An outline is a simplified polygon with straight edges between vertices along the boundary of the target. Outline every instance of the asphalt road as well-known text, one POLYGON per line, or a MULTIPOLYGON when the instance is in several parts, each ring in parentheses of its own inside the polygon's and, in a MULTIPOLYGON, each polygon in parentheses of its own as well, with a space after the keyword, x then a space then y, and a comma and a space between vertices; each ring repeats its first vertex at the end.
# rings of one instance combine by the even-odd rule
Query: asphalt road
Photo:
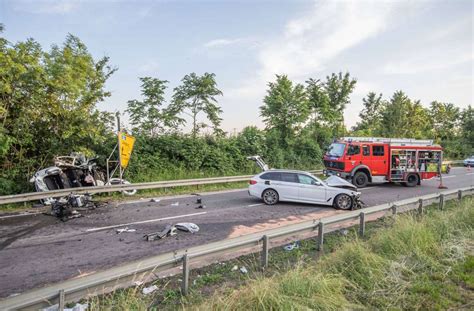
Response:
MULTIPOLYGON (((265 206, 259 199, 249 197, 245 188, 244 189, 200 195, 206 209, 197 209, 196 196, 192 195, 164 198, 157 202, 145 200, 120 204, 116 204, 83 213, 84 217, 62 222, 53 217, 40 214, 23 216, 0 216, 0 297, 4 297, 31 289, 115 266, 126 262, 183 248, 310 219, 316 219, 343 212, 329 207, 291 203, 280 203, 275 206, 265 206), (160 240, 148 242, 143 239, 143 234, 160 231, 165 225, 179 222, 195 222, 201 229, 195 234, 180 232, 175 236, 160 240), (135 232, 116 234, 116 229, 126 227, 137 230, 135 232)), ((421 186, 409 188, 393 184, 382 184, 362 189, 362 200, 369 206, 396 201, 402 199, 438 192, 439 178, 421 182, 421 186)), ((450 174, 443 177, 444 184, 451 189, 466 187, 474 184, 474 172, 469 172, 464 168, 453 168, 450 174)))

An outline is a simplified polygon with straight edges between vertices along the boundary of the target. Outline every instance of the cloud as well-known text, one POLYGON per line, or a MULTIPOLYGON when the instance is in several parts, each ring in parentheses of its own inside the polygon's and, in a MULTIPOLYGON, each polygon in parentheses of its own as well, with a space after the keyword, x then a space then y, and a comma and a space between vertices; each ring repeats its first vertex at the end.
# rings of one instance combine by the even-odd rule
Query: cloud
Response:
POLYGON ((15 10, 27 12, 37 14, 65 14, 73 11, 77 9, 81 5, 83 1, 78 0, 74 1, 70 0, 16 0, 14 8, 15 10))
POLYGON ((285 25, 282 32, 275 37, 262 42, 257 54, 259 66, 252 78, 247 79, 243 84, 227 91, 226 95, 239 96, 246 99, 261 99, 264 95, 266 83, 274 80, 274 74, 288 74, 294 81, 302 82, 312 75, 326 69, 326 64, 344 52, 368 39, 378 35, 386 29, 391 21, 392 14, 397 7, 397 3, 378 1, 317 1, 308 12, 296 18, 289 20, 285 25))
POLYGON ((154 60, 149 60, 147 61, 138 67, 138 72, 142 74, 156 73, 159 70, 160 66, 158 62, 154 60))
POLYGON ((222 39, 217 39, 206 42, 203 46, 206 48, 219 48, 237 44, 240 44, 248 40, 245 38, 234 38, 236 39, 220 38, 222 39))

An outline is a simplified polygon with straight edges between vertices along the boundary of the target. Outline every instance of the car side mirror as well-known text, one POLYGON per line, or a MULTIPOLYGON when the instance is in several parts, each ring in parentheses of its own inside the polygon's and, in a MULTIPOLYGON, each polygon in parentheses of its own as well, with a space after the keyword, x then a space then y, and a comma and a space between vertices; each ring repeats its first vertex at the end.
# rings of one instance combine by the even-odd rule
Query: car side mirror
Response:
POLYGON ((318 181, 314 181, 313 180, 312 185, 319 186, 321 186, 321 183, 317 182, 318 181))

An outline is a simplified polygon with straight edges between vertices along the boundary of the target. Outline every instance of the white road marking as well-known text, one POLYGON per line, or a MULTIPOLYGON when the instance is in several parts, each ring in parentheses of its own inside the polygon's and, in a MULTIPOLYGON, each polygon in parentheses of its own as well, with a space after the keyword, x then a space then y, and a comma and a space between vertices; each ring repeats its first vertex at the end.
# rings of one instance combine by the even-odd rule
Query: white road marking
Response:
POLYGON ((38 212, 34 213, 26 213, 13 215, 1 216, 0 219, 8 218, 17 217, 26 216, 33 215, 37 215, 42 214, 41 212, 38 212))
POLYGON ((251 207, 263 205, 263 203, 259 203, 257 204, 252 204, 247 206, 247 207, 251 207))
POLYGON ((465 174, 467 175, 473 175, 474 173, 474 172, 470 173, 465 174))
MULTIPOLYGON (((456 175, 453 175, 449 176, 443 176, 442 179, 452 178, 456 177, 456 175)), ((439 180, 439 179, 440 178, 436 179, 439 180)))
POLYGON ((208 213, 206 212, 201 212, 199 213, 195 213, 183 215, 173 216, 161 218, 147 220, 143 221, 139 221, 135 222, 122 224, 109 226, 104 227, 92 228, 86 230, 86 232, 91 232, 103 230, 110 229, 118 227, 127 226, 131 225, 147 223, 173 219, 194 216, 202 215, 208 213))

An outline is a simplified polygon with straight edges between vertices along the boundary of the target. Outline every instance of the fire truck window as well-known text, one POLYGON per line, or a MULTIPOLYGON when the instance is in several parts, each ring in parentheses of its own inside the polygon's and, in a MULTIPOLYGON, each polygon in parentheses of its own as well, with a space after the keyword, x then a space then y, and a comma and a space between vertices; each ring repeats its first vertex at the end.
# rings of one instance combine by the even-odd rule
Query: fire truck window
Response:
POLYGON ((370 156, 370 150, 369 146, 363 146, 363 155, 366 156, 370 156))
POLYGON ((384 146, 373 146, 372 148, 372 152, 373 156, 384 156, 384 146))
POLYGON ((360 154, 360 146, 358 145, 350 145, 347 152, 347 155, 355 155, 360 154))

